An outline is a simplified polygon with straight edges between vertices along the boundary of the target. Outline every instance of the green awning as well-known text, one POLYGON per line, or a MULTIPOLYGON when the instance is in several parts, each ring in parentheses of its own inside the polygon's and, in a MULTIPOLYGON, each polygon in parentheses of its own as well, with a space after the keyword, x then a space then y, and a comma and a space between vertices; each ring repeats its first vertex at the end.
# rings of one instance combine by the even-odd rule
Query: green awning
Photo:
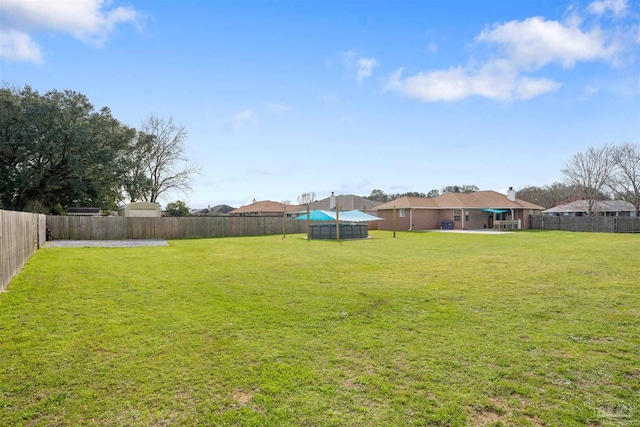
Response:
POLYGON ((482 209, 482 211, 492 213, 502 213, 509 212, 509 210, 499 209, 485 208, 487 209, 482 209))

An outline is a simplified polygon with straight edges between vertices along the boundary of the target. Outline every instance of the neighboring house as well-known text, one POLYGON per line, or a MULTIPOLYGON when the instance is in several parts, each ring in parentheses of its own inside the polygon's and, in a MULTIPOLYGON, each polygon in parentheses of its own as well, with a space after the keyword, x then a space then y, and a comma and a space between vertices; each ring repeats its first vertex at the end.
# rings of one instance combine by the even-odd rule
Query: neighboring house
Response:
POLYGON ((277 216, 282 217, 284 212, 289 217, 293 217, 298 216, 298 212, 300 211, 300 206, 296 205, 286 205, 281 202, 268 201, 259 201, 228 212, 230 216, 277 216))
POLYGON ((232 211, 236 209, 232 207, 224 204, 222 205, 217 205, 213 207, 210 207, 202 209, 195 209, 191 211, 191 216, 225 216, 232 211))
POLYGON ((161 212, 160 205, 156 203, 144 202, 133 202, 129 204, 119 208, 118 211, 119 216, 130 217, 161 217, 161 212))
MULTIPOLYGON (((381 202, 373 201, 361 196, 351 195, 343 195, 335 196, 332 191, 331 196, 321 200, 313 202, 309 204, 309 210, 323 210, 327 211, 334 210, 337 204, 340 210, 340 211, 359 210, 375 215, 376 206, 380 206, 381 202)), ((306 205, 300 206, 306 214, 306 205)))
MULTIPOLYGON (((636 216, 636 210, 634 205, 629 202, 618 200, 614 200, 610 201, 596 201, 594 207, 594 215, 603 216, 636 216)), ((585 200, 579 200, 573 202, 559 205, 542 211, 542 215, 557 216, 586 216, 588 209, 588 202, 585 200)))
POLYGON ((447 193, 431 198, 403 197, 376 207, 378 216, 386 219, 378 222, 378 229, 385 230, 393 230, 393 212, 395 207, 396 215, 396 230, 431 230, 444 228, 463 229, 506 229, 529 228, 529 215, 538 215, 544 208, 538 205, 518 199, 513 189, 509 189, 507 195, 492 191, 479 191, 471 193, 447 193))

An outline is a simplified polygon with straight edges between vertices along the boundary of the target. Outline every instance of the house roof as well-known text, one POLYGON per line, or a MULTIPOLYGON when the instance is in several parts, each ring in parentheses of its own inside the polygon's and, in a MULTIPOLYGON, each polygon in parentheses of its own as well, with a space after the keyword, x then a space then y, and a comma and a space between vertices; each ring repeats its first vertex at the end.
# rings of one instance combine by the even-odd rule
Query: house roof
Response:
POLYGON ((487 191, 479 191, 471 193, 454 193, 450 192, 432 198, 410 197, 403 197, 387 203, 377 206, 377 210, 402 209, 484 209, 488 208, 499 209, 531 209, 540 210, 544 207, 518 199, 511 201, 504 194, 489 190, 487 191))
MULTIPOLYGON (((633 212, 636 210, 634 205, 632 203, 620 200, 613 200, 609 201, 595 201, 595 212, 633 212)), ((588 212, 588 202, 585 200, 579 200, 573 202, 559 205, 543 211, 541 213, 563 213, 588 212)))
POLYGON ((236 209, 228 205, 220 204, 222 205, 217 205, 213 207, 204 208, 200 209, 193 209, 191 212, 192 215, 205 215, 222 214, 226 214, 236 209))
POLYGON ((244 206, 234 210, 230 211, 229 214, 256 213, 283 213, 283 206, 286 212, 295 212, 300 210, 300 206, 296 205, 286 205, 282 203, 266 200, 262 201, 255 202, 249 205, 244 206))
MULTIPOLYGON (((364 197, 353 195, 339 195, 335 197, 336 202, 341 210, 373 210, 382 202, 373 201, 364 197)), ((310 210, 330 210, 331 196, 324 199, 310 203, 309 206, 310 210)), ((306 206, 301 206, 306 211, 306 206)))
POLYGON ((222 204, 210 208, 209 211, 211 213, 215 212, 218 213, 228 213, 236 209, 228 205, 222 204))

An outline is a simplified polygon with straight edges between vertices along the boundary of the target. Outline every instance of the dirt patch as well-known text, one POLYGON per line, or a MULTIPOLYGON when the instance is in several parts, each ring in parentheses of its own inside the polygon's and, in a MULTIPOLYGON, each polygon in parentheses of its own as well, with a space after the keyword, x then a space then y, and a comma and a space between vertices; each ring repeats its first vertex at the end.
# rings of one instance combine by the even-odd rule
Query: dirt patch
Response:
POLYGON ((476 413, 473 418, 473 426, 488 426, 493 425, 499 422, 504 421, 504 418, 500 415, 494 412, 485 410, 480 412, 476 413))
POLYGON ((252 398, 255 394, 257 390, 244 391, 240 390, 233 392, 233 398, 236 402, 242 406, 246 405, 252 398))

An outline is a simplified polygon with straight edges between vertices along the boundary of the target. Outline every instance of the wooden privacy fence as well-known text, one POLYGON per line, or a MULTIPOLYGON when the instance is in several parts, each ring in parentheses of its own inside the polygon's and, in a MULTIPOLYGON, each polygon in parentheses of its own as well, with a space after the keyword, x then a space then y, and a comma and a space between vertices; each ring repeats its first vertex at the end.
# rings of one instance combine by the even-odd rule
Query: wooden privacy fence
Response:
POLYGON ((136 239, 179 239, 184 238, 250 236, 290 233, 306 233, 306 222, 290 218, 274 217, 263 217, 259 216, 247 217, 164 217, 158 218, 112 217, 46 216, 47 225, 52 240, 113 240, 136 239))
POLYGON ((0 210, 0 292, 5 290, 12 278, 17 274, 27 261, 46 240, 46 215, 0 210))
POLYGON ((537 229, 586 232, 599 232, 640 233, 640 217, 616 217, 596 216, 592 217, 586 216, 582 217, 562 216, 530 216, 530 229, 537 229))

